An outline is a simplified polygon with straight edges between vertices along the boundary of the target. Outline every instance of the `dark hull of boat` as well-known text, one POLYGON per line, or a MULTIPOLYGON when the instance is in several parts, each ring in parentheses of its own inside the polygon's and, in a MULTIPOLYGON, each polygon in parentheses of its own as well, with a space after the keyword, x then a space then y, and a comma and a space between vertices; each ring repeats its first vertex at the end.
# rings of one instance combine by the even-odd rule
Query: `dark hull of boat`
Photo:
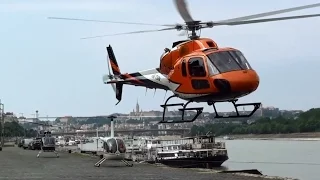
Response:
POLYGON ((224 162, 228 160, 228 156, 216 155, 218 156, 214 156, 202 158, 198 158, 194 157, 186 158, 166 159, 158 159, 157 162, 168 166, 182 168, 207 168, 220 167, 224 162))

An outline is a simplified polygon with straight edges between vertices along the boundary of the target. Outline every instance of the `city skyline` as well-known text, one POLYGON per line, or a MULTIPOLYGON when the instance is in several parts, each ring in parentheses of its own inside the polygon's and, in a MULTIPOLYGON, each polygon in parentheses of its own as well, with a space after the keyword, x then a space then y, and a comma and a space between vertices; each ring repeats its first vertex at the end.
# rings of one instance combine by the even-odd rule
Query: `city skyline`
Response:
MULTIPOLYGON (((163 111, 157 110, 145 110, 142 108, 140 108, 140 104, 137 102, 134 109, 128 112, 120 113, 121 114, 127 115, 129 117, 150 116, 149 112, 161 113, 161 115, 157 116, 158 115, 154 115, 158 117, 162 117, 162 112, 163 111), (136 114, 136 112, 140 112, 142 114, 136 114), (143 114, 146 113, 148 114, 143 114)), ((47 119, 46 118, 51 121, 56 119, 57 118, 61 118, 66 117, 64 118, 73 117, 91 117, 102 116, 106 116, 119 113, 120 112, 113 112, 115 113, 107 114, 101 114, 84 116, 70 115, 61 116, 49 115, 40 115, 42 114, 38 113, 38 118, 43 121, 47 119)), ((281 109, 277 107, 271 106, 263 106, 258 109, 258 110, 262 108, 266 110, 288 111, 301 111, 303 110, 295 109, 281 109)), ((37 118, 36 112, 30 116, 25 116, 24 113, 16 113, 14 112, 12 113, 18 117, 24 117, 28 119, 32 119, 37 118)), ((205 111, 202 113, 215 113, 213 112, 205 111)), ((235 111, 223 111, 225 112, 221 112, 219 113, 233 112, 235 111)), ((242 110, 243 109, 239 110, 242 111, 242 110)))

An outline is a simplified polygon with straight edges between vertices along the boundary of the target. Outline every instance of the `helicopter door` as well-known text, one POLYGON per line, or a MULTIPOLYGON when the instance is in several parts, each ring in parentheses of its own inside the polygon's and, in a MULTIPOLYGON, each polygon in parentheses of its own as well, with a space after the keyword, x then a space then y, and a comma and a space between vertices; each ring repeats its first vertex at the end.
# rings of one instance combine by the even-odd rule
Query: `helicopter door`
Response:
POLYGON ((191 86, 196 90, 201 90, 210 88, 210 84, 207 78, 208 76, 204 59, 201 57, 193 57, 188 60, 188 64, 187 68, 188 70, 188 74, 191 79, 191 86))

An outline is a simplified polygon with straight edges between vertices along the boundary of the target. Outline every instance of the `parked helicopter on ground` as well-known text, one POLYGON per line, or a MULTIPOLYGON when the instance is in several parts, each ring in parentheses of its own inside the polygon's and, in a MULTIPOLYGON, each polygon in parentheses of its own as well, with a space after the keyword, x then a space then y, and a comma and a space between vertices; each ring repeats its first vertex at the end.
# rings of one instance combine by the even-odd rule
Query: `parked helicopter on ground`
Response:
POLYGON ((38 125, 42 127, 42 131, 40 128, 38 131, 37 136, 35 139, 39 141, 40 141, 40 149, 37 155, 37 158, 39 158, 41 153, 46 152, 51 152, 55 153, 55 154, 58 159, 59 155, 56 150, 55 143, 55 136, 54 138, 51 134, 51 131, 45 129, 47 128, 44 127, 53 126, 51 125, 46 123, 34 122, 27 122, 29 123, 38 125))
MULTIPOLYGON (((115 57, 112 47, 109 45, 107 49, 110 63, 112 68, 113 74, 109 70, 109 74, 103 77, 104 84, 112 84, 116 94, 116 99, 120 102, 122 98, 122 90, 124 84, 144 87, 152 89, 161 89, 167 91, 172 91, 174 95, 170 96, 163 105, 163 117, 161 123, 170 123, 165 117, 166 108, 170 106, 181 106, 182 118, 180 122, 193 122, 202 112, 204 107, 186 108, 192 102, 204 102, 213 107, 217 118, 226 118, 249 117, 261 106, 261 103, 252 103, 236 104, 238 99, 255 91, 259 85, 259 77, 255 70, 252 68, 241 51, 235 48, 223 47, 219 47, 216 42, 209 38, 200 38, 198 31, 204 28, 209 28, 226 25, 230 26, 277 21, 315 17, 320 16, 319 14, 260 19, 259 18, 310 8, 319 7, 320 3, 279 10, 219 21, 212 21, 208 22, 196 21, 190 16, 185 0, 175 0, 175 4, 178 11, 186 24, 162 25, 167 27, 162 29, 130 32, 126 33, 112 34, 111 35, 116 35, 175 30, 185 30, 188 34, 189 40, 178 41, 173 43, 171 50, 167 48, 161 57, 159 68, 131 73, 121 73, 120 69, 115 57), (232 102, 237 114, 228 116, 223 116, 219 115, 215 106, 219 102, 232 102), (248 114, 240 114, 238 110, 238 106, 254 106, 252 112, 248 114), (192 110, 198 111, 192 119, 185 120, 185 111, 192 110), (174 97, 188 101, 187 103, 167 104, 169 100, 174 97)), ((105 21, 63 18, 50 17, 51 19, 77 20, 116 23, 121 23, 147 25, 155 25, 153 24, 105 21)), ((108 36, 110 35, 104 35, 85 38, 84 39, 108 36)), ((172 123, 178 123, 177 121, 173 121, 172 123)))
POLYGON ((96 167, 100 167, 101 164, 107 160, 119 160, 123 162, 126 166, 131 167, 134 165, 125 160, 126 147, 124 142, 122 138, 116 137, 114 137, 114 124, 113 119, 117 117, 112 115, 107 117, 110 118, 111 122, 111 126, 110 124, 111 129, 110 132, 111 132, 110 137, 105 137, 101 138, 104 142, 103 146, 104 148, 104 153, 100 160, 97 162, 95 164, 96 167))
POLYGON ((47 131, 41 130, 39 133, 38 137, 41 141, 41 148, 38 154, 37 153, 37 158, 39 158, 41 153, 44 152, 51 152, 55 153, 55 154, 58 159, 59 155, 55 149, 55 138, 51 136, 51 132, 49 131, 47 131))

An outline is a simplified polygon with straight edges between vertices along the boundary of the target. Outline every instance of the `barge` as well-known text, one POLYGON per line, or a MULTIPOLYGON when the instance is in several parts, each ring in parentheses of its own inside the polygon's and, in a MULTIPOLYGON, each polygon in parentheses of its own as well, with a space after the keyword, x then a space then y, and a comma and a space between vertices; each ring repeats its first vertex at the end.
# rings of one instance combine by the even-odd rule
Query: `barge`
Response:
MULTIPOLYGON (((169 166, 173 167, 198 168, 207 168, 220 167, 223 163, 229 159, 226 147, 224 142, 215 142, 215 137, 211 135, 203 135, 205 136, 200 136, 177 139, 166 140, 156 139, 135 139, 135 141, 145 141, 140 143, 144 145, 143 147, 139 146, 139 150, 134 148, 129 151, 130 155, 131 160, 145 161, 151 163, 160 163, 169 166)), ((130 144, 127 145, 130 147, 130 144)))

